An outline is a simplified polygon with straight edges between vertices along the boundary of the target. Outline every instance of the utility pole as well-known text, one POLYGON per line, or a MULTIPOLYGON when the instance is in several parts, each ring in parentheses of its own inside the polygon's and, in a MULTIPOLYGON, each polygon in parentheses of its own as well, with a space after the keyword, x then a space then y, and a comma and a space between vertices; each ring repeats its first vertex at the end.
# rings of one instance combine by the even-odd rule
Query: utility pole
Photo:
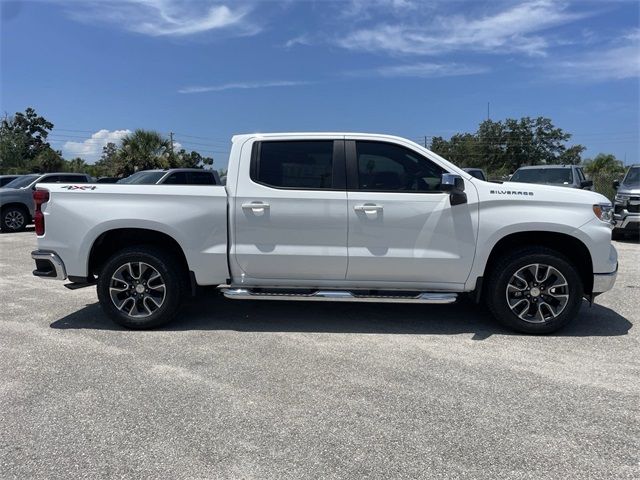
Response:
POLYGON ((487 102, 487 120, 490 120, 490 102, 487 102))
POLYGON ((427 137, 425 134, 424 139, 424 148, 428 148, 427 145, 427 137))
POLYGON ((173 138, 174 134, 173 132, 170 132, 170 151, 172 161, 174 157, 174 142, 173 138))

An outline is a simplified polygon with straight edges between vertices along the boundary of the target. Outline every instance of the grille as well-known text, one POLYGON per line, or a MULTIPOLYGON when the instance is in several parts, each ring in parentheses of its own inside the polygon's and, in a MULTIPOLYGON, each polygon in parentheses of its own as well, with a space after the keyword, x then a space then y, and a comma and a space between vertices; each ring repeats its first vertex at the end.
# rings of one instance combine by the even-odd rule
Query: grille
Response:
POLYGON ((640 205, 636 204, 637 205, 631 205, 631 204, 627 206, 627 208, 628 212, 633 213, 640 213, 640 205))

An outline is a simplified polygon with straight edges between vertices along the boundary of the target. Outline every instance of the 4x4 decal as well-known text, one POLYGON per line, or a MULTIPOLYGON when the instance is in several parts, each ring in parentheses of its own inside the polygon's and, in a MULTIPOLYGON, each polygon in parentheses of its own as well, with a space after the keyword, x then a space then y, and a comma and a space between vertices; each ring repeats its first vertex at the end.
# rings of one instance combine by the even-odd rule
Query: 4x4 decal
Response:
POLYGON ((81 191, 90 190, 94 190, 98 187, 94 186, 86 185, 65 185, 67 186, 62 186, 61 188, 69 190, 83 190, 81 191))

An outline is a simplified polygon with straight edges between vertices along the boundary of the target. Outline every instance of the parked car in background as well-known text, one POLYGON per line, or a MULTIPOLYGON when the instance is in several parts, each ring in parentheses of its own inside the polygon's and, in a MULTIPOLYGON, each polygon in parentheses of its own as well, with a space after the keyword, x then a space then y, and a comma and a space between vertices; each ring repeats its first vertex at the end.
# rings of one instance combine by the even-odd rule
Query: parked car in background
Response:
POLYGON ((465 171, 474 177, 487 182, 487 178, 483 170, 479 168, 463 168, 464 172, 465 171))
POLYGON ((31 253, 37 265, 33 275, 72 281, 71 289, 97 284, 98 299, 106 313, 117 322, 133 329, 159 326, 175 316, 183 298, 198 286, 216 285, 227 298, 257 300, 354 301, 440 304, 453 303, 463 292, 486 301, 495 317, 511 328, 527 333, 547 333, 562 327, 579 313, 584 295, 590 300, 613 287, 617 272, 617 253, 611 242, 612 202, 595 192, 538 185, 503 185, 480 181, 422 146, 398 137, 370 134, 328 133, 241 134, 232 138, 227 186, 181 188, 174 185, 96 185, 87 190, 40 184, 34 193, 38 250, 31 253))
POLYGON ((101 183, 99 184, 108 183, 116 183, 123 178, 119 177, 100 177, 94 182, 97 183, 101 183))
POLYGON ((617 190, 614 201, 614 217, 615 227, 612 234, 616 237, 620 237, 625 234, 630 233, 637 237, 640 235, 640 165, 633 165, 627 171, 622 181, 614 181, 613 186, 617 190))
POLYGON ((593 190, 593 181, 587 180, 582 167, 575 165, 542 165, 538 166, 527 166, 519 168, 510 178, 508 182, 528 183, 560 186, 574 188, 578 189, 593 190))
POLYGON ((19 177, 21 176, 19 175, 0 175, 0 188, 5 186, 5 185, 19 177))
POLYGON ((37 183, 89 183, 93 181, 92 177, 85 174, 69 173, 49 173, 45 174, 32 174, 20 176, 7 184, 2 188, 0 188, 0 229, 4 232, 15 232, 24 230, 27 225, 31 223, 34 213, 33 192, 37 183))
POLYGON ((584 170, 579 165, 532 165, 534 166, 521 167, 513 174, 509 180, 510 182, 527 183, 537 183, 543 185, 556 185, 560 187, 564 187, 577 188, 585 190, 593 190, 593 181, 587 179, 584 174, 584 170))
POLYGON ((219 177, 217 171, 194 168, 179 168, 177 169, 164 169, 146 170, 137 172, 128 177, 117 180, 117 184, 137 184, 141 185, 160 184, 187 185, 222 185, 219 177))

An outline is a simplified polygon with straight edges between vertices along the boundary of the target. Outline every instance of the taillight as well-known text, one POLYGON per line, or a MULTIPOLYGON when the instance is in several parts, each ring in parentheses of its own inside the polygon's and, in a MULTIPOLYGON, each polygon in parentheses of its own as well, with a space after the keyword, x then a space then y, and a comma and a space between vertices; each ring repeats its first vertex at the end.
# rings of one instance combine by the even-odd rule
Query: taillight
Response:
POLYGON ((35 207, 34 221, 35 227, 35 231, 38 236, 44 235, 45 231, 45 225, 44 216, 41 208, 42 204, 46 203, 49 199, 49 191, 45 190, 34 190, 33 196, 35 207))

